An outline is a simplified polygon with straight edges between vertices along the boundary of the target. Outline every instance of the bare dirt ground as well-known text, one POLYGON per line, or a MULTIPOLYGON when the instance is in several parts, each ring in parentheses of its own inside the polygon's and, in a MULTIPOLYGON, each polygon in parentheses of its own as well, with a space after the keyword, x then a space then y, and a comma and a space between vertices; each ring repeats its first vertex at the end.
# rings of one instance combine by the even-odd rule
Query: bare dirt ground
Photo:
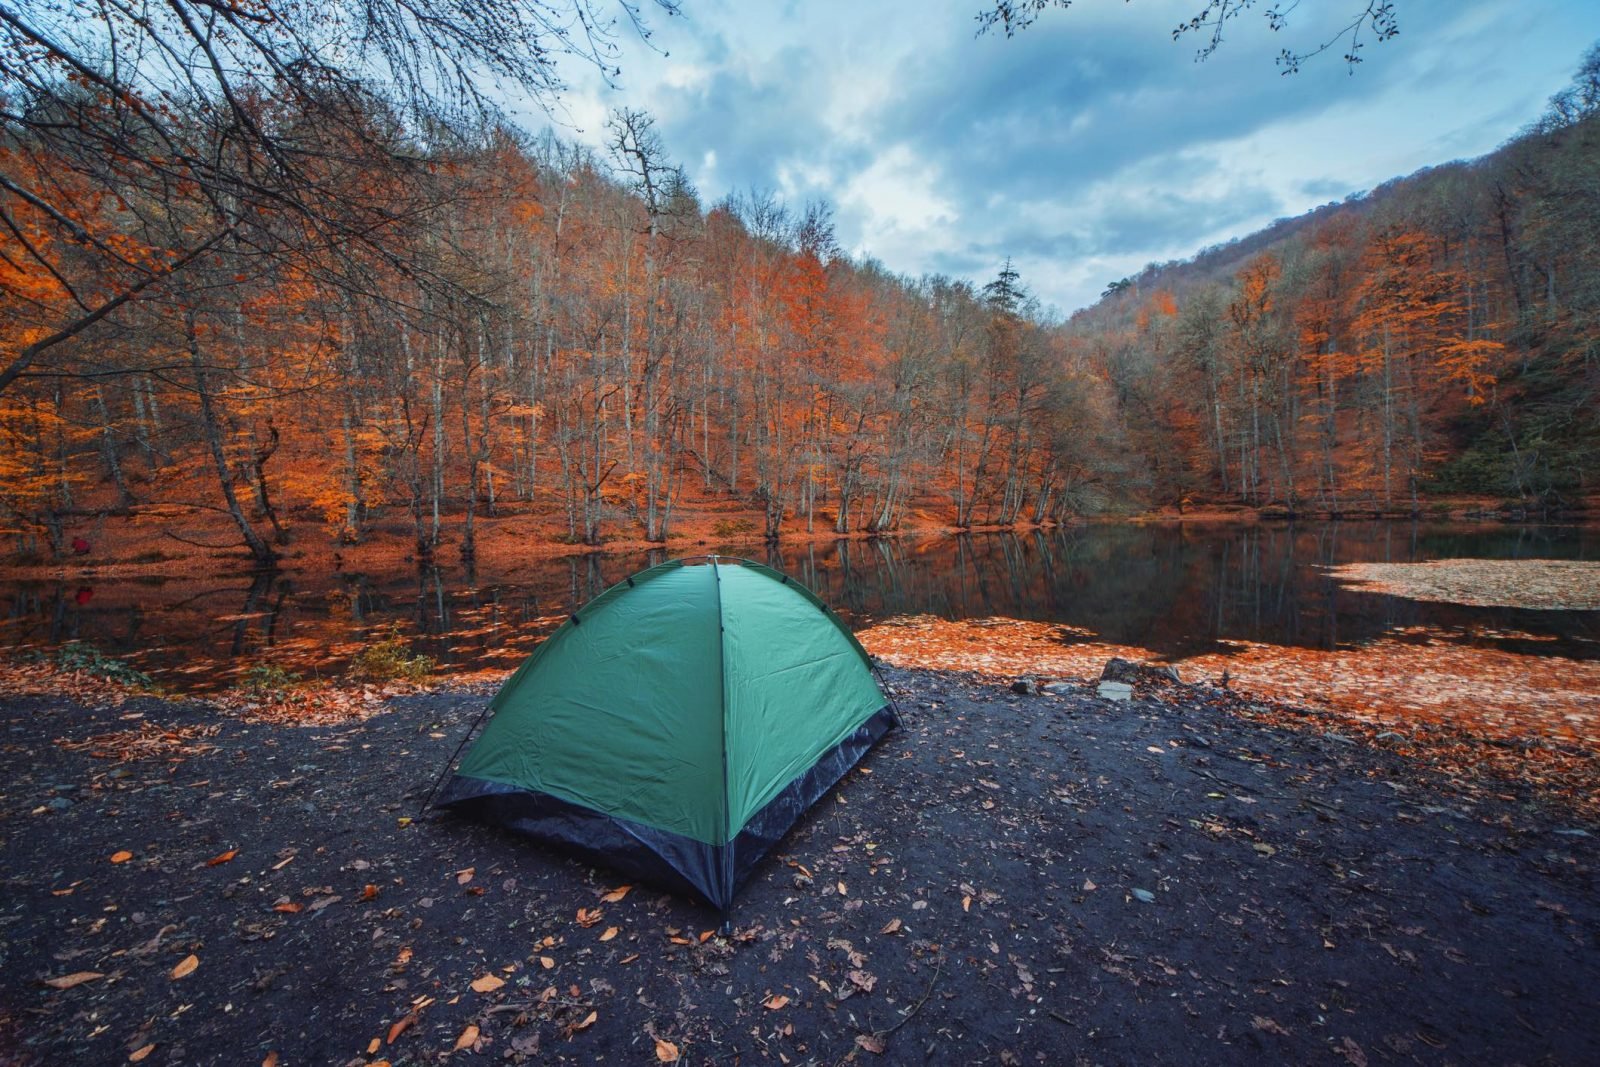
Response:
POLYGON ((493 830, 416 810, 419 798, 488 698, 486 687, 392 697, 372 716, 303 727, 251 720, 196 703, 37 695, 0 697, 0 1063, 420 1064, 445 1062, 990 1063, 1600 1063, 1600 823, 1533 781, 1471 779, 1308 714, 1204 686, 1175 686, 1115 705, 1087 694, 1017 695, 990 677, 891 669, 905 722, 802 821, 744 890, 727 937, 706 910, 493 830))

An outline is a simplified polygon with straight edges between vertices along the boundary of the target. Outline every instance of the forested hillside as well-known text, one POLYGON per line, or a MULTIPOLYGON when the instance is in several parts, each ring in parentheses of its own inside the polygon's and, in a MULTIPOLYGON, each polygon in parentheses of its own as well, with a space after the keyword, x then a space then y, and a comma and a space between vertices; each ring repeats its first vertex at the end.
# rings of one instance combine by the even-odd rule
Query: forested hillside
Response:
POLYGON ((194 123, 179 150, 226 161, 243 113, 296 149, 292 191, 257 177, 283 162, 270 153, 233 160, 226 184, 141 142, 106 153, 118 103, 88 86, 65 112, 61 94, 19 94, 0 151, 8 191, 0 243, 0 513, 17 549, 62 554, 85 517, 218 513, 260 562, 276 559, 294 521, 350 543, 401 517, 422 558, 449 536, 469 556, 485 514, 558 516, 565 540, 592 545, 617 535, 665 542, 686 500, 724 500, 770 539, 793 530, 886 533, 917 519, 958 526, 1052 522, 1080 512, 1219 500, 1296 511, 1419 510, 1434 493, 1485 494, 1538 507, 1568 503, 1591 491, 1600 460, 1600 52, 1592 51, 1578 81, 1528 133, 1489 158, 1430 171, 1182 264, 1148 269, 1066 324, 1050 321, 1007 263, 988 284, 898 276, 840 253, 826 206, 789 207, 756 195, 705 205, 641 112, 614 112, 604 153, 491 125, 449 128, 404 122, 376 98, 345 94, 310 122, 294 97, 230 100, 234 125, 194 123))
POLYGON ((1477 493, 1527 510, 1570 506, 1595 490, 1600 448, 1600 49, 1590 50, 1576 80, 1524 134, 1485 159, 1431 169, 1180 264, 1163 265, 1111 286, 1102 302, 1072 320, 1069 349, 1112 384, 1120 429, 1136 459, 1122 490, 1154 504, 1208 499, 1331 513, 1426 510, 1430 495, 1477 493))

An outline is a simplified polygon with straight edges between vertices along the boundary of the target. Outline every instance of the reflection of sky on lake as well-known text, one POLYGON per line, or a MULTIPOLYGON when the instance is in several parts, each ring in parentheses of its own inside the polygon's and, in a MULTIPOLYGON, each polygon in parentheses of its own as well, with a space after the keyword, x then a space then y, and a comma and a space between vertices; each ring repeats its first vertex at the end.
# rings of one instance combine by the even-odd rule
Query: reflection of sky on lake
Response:
MULTIPOLYGON (((1330 565, 1360 561, 1409 562, 1448 557, 1600 559, 1600 532, 1573 527, 1433 526, 1381 523, 1235 527, 1097 525, 1046 533, 784 546, 760 558, 807 583, 844 616, 860 624, 892 615, 929 614, 955 619, 996 615, 1064 623, 1109 642, 1139 646, 1173 659, 1226 648, 1220 642, 1242 640, 1315 648, 1357 645, 1386 633, 1433 635, 1530 654, 1600 659, 1600 613, 1480 608, 1419 602, 1343 588, 1324 571, 1330 565)), ((144 579, 101 582, 0 582, 0 644, 52 645, 78 639, 151 671, 172 688, 205 688, 241 666, 267 659, 307 674, 335 675, 364 642, 397 631, 445 665, 509 669, 576 606, 662 556, 631 553, 538 561, 504 574, 478 573, 475 584, 459 569, 381 574, 285 575, 207 581, 144 579)))

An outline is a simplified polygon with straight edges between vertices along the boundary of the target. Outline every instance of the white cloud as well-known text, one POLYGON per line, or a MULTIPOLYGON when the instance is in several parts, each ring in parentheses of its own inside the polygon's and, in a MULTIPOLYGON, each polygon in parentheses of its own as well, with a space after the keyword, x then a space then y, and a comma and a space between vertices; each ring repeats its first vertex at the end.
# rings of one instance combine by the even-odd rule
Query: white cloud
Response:
POLYGON ((858 208, 864 212, 869 229, 918 231, 956 219, 956 207, 936 191, 938 176, 936 168, 915 156, 906 145, 895 145, 878 155, 871 164, 851 177, 839 192, 841 206, 858 208))
POLYGON ((608 90, 590 70, 572 69, 567 111, 590 145, 602 146, 605 114, 614 106, 644 107, 657 117, 668 151, 688 162, 707 202, 748 186, 777 190, 794 204, 821 196, 837 204, 840 242, 898 271, 971 270, 982 283, 1009 252, 1040 296, 1069 311, 1097 298, 1105 283, 1155 261, 1188 256, 1202 247, 1425 165, 1488 151, 1536 115, 1545 97, 1563 85, 1586 44, 1600 36, 1600 6, 1589 0, 1407 0, 1399 38, 1365 49, 1366 62, 1348 76, 1336 50, 1286 79, 1271 62, 1279 47, 1317 41, 1355 0, 1302 5, 1284 35, 1272 35, 1255 13, 1231 25, 1224 48, 1203 65, 1191 62, 1198 39, 1170 40, 1171 27, 1200 7, 1202 0, 1146 0, 1047 11, 1037 26, 1012 40, 972 36, 980 0, 934 0, 893 6, 842 0, 771 5, 725 0, 685 0, 686 17, 667 19, 646 5, 661 52, 626 38, 620 91, 608 90))

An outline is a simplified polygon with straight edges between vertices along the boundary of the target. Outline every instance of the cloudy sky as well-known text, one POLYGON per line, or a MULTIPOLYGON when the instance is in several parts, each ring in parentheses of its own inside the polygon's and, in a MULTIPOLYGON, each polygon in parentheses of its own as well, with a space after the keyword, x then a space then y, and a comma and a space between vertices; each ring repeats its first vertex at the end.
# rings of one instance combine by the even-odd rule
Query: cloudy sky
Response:
MULTIPOLYGON (((1177 258, 1415 169, 1492 150, 1538 114, 1549 95, 1566 85, 1585 47, 1600 38, 1600 5, 1588 0, 1400 0, 1400 36, 1368 47, 1353 76, 1335 52, 1312 61, 1297 75, 1281 76, 1273 61, 1280 47, 1312 48, 1363 6, 1366 0, 1301 0, 1286 30, 1273 35, 1257 11, 1232 24, 1224 46, 1204 63, 1193 62, 1198 40, 1171 40, 1171 27, 1203 6, 1203 0, 1081 0, 1013 38, 974 35, 980 0, 685 0, 681 18, 648 11, 661 54, 625 35, 620 84, 608 89, 588 70, 570 67, 562 133, 599 146, 609 107, 647 109, 708 204, 738 190, 772 191, 796 207, 816 198, 833 204, 841 245, 907 275, 934 271, 986 282, 1010 255, 1033 291, 1065 313, 1093 302, 1105 285, 1152 262, 1177 258)), ((547 121, 534 111, 522 117, 530 127, 547 121)))

